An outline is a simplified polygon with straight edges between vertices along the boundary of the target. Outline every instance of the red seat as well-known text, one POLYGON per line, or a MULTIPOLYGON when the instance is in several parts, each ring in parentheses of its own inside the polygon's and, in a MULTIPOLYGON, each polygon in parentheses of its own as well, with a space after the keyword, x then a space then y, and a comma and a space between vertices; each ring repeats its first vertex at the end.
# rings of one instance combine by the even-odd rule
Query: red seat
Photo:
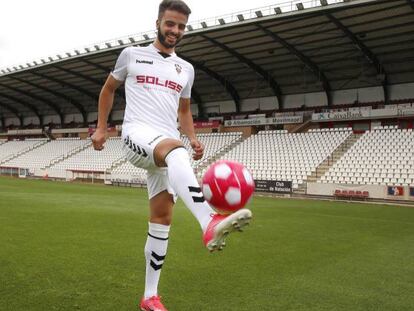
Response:
POLYGON ((364 198, 364 199, 369 197, 369 193, 368 191, 352 190, 344 190, 336 189, 334 192, 334 196, 338 197, 355 198, 364 198))

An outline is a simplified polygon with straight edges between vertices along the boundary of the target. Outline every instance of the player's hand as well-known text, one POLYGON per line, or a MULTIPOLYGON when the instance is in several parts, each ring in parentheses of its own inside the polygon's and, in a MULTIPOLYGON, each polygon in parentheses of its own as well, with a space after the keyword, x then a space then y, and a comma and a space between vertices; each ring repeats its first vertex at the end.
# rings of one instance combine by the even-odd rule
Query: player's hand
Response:
POLYGON ((103 149, 104 149, 104 144, 106 140, 107 134, 107 130, 105 129, 98 128, 94 133, 91 138, 92 140, 93 146, 95 150, 100 151, 103 149))
POLYGON ((200 140, 194 139, 190 141, 190 144, 194 152, 192 157, 193 157, 194 160, 199 160, 203 157, 204 151, 204 145, 199 141, 200 140))

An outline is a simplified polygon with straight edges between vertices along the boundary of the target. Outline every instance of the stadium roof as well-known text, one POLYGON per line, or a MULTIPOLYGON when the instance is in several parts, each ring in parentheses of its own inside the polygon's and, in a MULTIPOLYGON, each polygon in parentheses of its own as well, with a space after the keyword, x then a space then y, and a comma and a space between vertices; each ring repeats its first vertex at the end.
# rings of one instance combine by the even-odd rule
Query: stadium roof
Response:
MULTIPOLYGON (((414 0, 362 0, 348 1, 327 5, 327 1, 322 1, 318 7, 304 8, 296 4, 295 10, 284 13, 283 7, 269 7, 269 12, 258 10, 250 13, 255 17, 237 14, 237 21, 220 18, 211 23, 207 21, 197 27, 191 26, 176 50, 178 55, 192 63, 196 70, 196 79, 193 90, 193 100, 202 111, 203 103, 233 100, 238 108, 242 99, 276 96, 283 109, 283 95, 316 92, 325 92, 330 103, 332 90, 382 86, 387 100, 387 84, 414 82, 414 0)), ((115 42, 75 51, 67 54, 2 71, 0 75, 0 116, 5 117, 41 116, 55 114, 62 115, 81 112, 85 119, 88 112, 97 111, 97 101, 101 87, 122 49, 131 45, 147 45, 154 40, 146 33, 141 41, 132 37, 115 42)), ((125 104, 123 90, 118 90, 113 110, 122 110, 125 104)))

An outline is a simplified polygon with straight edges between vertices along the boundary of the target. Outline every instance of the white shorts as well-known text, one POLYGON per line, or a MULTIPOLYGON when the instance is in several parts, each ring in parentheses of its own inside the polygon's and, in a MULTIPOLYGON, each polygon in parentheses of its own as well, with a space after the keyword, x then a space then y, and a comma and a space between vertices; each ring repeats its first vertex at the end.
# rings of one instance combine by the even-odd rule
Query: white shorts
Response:
POLYGON ((171 186, 168 179, 168 174, 166 166, 161 168, 156 165, 154 159, 154 150, 158 143, 165 139, 170 138, 177 139, 165 135, 146 125, 129 125, 124 127, 122 131, 123 147, 124 154, 125 154, 128 161, 135 166, 147 170, 147 185, 149 200, 166 189, 173 197, 175 203, 177 199, 177 195, 171 186))

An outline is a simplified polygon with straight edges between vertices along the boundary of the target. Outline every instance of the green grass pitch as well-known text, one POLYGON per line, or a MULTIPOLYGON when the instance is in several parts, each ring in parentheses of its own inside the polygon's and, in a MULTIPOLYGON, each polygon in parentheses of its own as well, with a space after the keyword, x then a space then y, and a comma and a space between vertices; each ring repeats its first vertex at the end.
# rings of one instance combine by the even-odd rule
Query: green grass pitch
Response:
MULTIPOLYGON (((181 202, 176 205, 168 252, 159 290, 169 311, 246 310, 264 310, 301 311, 322 310, 367 311, 381 310, 414 311, 414 208, 324 201, 276 199, 255 197, 250 206, 254 214, 253 224, 244 233, 231 236, 224 252, 209 254, 202 245, 199 225, 181 202)), ((2 177, 0 181, 0 310, 44 311, 57 310, 117 311, 134 310, 143 291, 144 271, 143 249, 147 230, 147 195, 145 190, 58 182, 13 179, 2 177)))

